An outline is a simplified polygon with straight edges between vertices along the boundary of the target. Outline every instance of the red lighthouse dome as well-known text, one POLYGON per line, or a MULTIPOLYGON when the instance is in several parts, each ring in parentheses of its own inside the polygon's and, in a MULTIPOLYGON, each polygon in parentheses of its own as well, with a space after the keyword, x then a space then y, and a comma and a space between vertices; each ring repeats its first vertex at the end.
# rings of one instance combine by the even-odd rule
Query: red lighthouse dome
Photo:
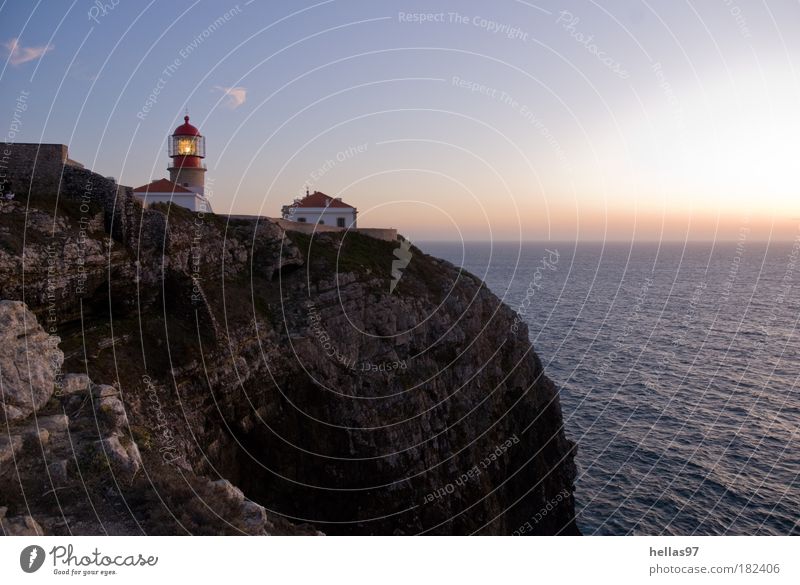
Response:
POLYGON ((197 128, 189 123, 189 117, 187 114, 184 118, 184 123, 176 128, 169 141, 169 156, 173 159, 169 168, 171 181, 198 193, 203 194, 204 190, 204 180, 205 168, 201 160, 205 157, 205 139, 197 128))
POLYGON ((184 118, 184 124, 178 126, 173 134, 175 136, 200 136, 199 130, 194 126, 189 123, 189 117, 187 114, 184 118))

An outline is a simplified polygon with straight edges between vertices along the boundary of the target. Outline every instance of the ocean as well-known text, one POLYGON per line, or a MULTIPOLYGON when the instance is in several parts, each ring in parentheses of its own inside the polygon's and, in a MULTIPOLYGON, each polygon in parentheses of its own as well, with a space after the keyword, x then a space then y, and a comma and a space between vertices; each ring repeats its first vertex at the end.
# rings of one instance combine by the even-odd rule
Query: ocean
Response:
POLYGON ((576 515, 581 532, 590 535, 718 535, 722 534, 773 535, 800 534, 800 449, 796 448, 800 424, 800 335, 800 239, 793 243, 749 242, 745 236, 732 243, 601 244, 549 243, 420 243, 421 250, 453 262, 479 277, 528 324, 531 339, 547 373, 559 387, 567 435, 577 443, 576 515))

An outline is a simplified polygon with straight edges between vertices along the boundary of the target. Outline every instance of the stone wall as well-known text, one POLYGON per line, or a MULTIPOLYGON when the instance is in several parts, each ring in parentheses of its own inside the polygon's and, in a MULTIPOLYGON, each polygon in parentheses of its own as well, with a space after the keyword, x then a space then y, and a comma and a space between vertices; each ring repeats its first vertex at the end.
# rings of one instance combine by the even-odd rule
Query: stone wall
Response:
POLYGON ((104 214, 105 228, 115 239, 128 245, 134 245, 138 232, 138 224, 141 213, 141 205, 134 198, 130 187, 123 186, 86 168, 81 164, 69 158, 68 146, 60 144, 14 143, 3 145, 0 155, 0 180, 8 190, 13 191, 19 201, 41 198, 52 198, 55 202, 55 195, 78 204, 82 214, 90 214, 102 209, 104 214))
POLYGON ((29 195, 49 197, 57 193, 72 199, 83 199, 104 203, 116 194, 117 183, 87 169, 81 164, 69 158, 68 147, 62 144, 11 143, 3 145, 0 154, 0 180, 4 180, 7 188, 14 192, 18 198, 29 195))
POLYGON ((352 231, 377 239, 389 241, 396 241, 398 236, 397 230, 393 228, 358 228, 352 231))
POLYGON ((16 143, 8 143, 3 145, 0 155, 0 179, 6 190, 10 190, 19 195, 31 193, 37 195, 43 195, 57 193, 62 169, 71 162, 68 156, 68 146, 61 144, 16 143))
MULTIPOLYGON (((389 241, 395 241, 397 238, 397 230, 393 228, 360 228, 350 229, 333 226, 299 222, 295 222, 283 219, 264 218, 276 223, 286 231, 293 231, 307 234, 329 232, 341 232, 350 231, 355 232, 377 239, 389 241)), ((242 218, 246 216, 230 216, 242 218)))

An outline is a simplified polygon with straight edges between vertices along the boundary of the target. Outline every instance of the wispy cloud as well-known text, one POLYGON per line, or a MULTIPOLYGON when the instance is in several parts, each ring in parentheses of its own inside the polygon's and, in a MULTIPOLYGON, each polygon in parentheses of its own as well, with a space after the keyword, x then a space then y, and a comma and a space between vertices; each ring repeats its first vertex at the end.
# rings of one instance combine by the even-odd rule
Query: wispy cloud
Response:
POLYGON ((244 104, 246 100, 246 95, 247 91, 245 87, 240 86, 234 87, 229 87, 215 86, 215 89, 223 92, 228 98, 225 105, 231 109, 235 109, 244 104))
POLYGON ((54 48, 52 45, 33 47, 23 47, 19 42, 19 38, 12 38, 3 45, 8 51, 9 62, 14 66, 22 64, 39 58, 54 48))

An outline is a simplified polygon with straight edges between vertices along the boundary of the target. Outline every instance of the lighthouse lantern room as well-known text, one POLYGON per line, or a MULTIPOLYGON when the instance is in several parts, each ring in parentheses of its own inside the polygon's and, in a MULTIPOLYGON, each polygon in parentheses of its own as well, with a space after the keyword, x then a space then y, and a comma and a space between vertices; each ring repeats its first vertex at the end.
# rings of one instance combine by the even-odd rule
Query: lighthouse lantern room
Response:
POLYGON ((170 173, 170 180, 180 186, 190 190, 200 195, 204 195, 204 178, 206 169, 202 161, 205 156, 205 139, 200 133, 197 128, 189 123, 189 116, 185 115, 183 124, 176 128, 169 142, 169 155, 172 159, 172 164, 168 169, 170 173))

